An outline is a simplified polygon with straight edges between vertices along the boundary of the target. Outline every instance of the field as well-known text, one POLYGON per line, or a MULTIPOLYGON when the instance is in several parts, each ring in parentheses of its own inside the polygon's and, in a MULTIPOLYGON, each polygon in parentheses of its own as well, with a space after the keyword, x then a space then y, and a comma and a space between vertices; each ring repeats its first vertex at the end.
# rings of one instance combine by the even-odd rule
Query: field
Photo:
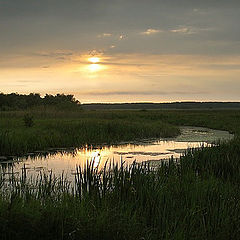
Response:
POLYGON ((179 134, 179 129, 176 127, 160 119, 145 118, 135 112, 118 113, 112 112, 93 112, 83 111, 71 112, 33 111, 26 114, 33 116, 33 121, 34 123, 32 127, 25 126, 23 120, 26 113, 22 112, 3 112, 0 116, 0 155, 20 155, 29 152, 39 150, 47 150, 48 148, 61 147, 69 147, 99 144, 104 143, 116 143, 123 141, 134 140, 144 138, 148 138, 171 137, 179 134))
POLYGON ((141 138, 171 136, 179 134, 178 126, 185 125, 209 127, 216 129, 227 130, 235 134, 235 139, 230 142, 221 144, 215 147, 190 150, 183 156, 177 164, 170 160, 166 163, 162 163, 161 167, 156 171, 151 170, 148 165, 116 166, 107 167, 100 172, 89 164, 83 169, 78 168, 74 186, 70 185, 64 176, 40 175, 37 181, 33 179, 27 180, 24 168, 20 180, 11 175, 9 183, 6 176, 2 176, 0 182, 0 239, 130 239, 134 240, 139 239, 240 239, 240 139, 240 111, 232 110, 186 110, 136 111, 79 111, 75 112, 45 111, 33 111, 29 112, 33 117, 34 124, 31 128, 24 126, 23 118, 26 113, 21 111, 9 112, 1 112, 1 117, 0 155, 21 154, 31 151, 57 147, 77 146, 83 144, 96 144, 102 141, 110 143, 141 138))
POLYGON ((121 141, 135 140, 142 138, 148 138, 171 137, 179 134, 179 130, 176 126, 184 125, 201 126, 230 131, 230 132, 239 133, 239 126, 240 111, 234 111, 232 110, 224 111, 153 111, 140 110, 132 111, 63 111, 63 112, 50 109, 38 110, 28 112, 29 115, 33 116, 34 127, 26 127, 23 120, 26 113, 21 111, 9 112, 0 112, 0 155, 20 155, 28 152, 57 147, 67 147, 80 146, 88 144, 92 145, 100 143, 117 143, 121 141))

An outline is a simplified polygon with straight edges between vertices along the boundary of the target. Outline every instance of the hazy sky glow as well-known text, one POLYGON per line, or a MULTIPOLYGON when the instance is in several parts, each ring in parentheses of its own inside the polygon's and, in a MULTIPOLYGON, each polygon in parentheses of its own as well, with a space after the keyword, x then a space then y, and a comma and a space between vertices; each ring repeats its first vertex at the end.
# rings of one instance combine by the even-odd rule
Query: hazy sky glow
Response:
POLYGON ((72 93, 82 102, 126 102, 149 101, 159 102, 166 101, 200 100, 205 101, 240 101, 240 33, 239 28, 240 0, 168 0, 86 0, 0 0, 0 91, 7 93, 14 92, 23 93, 38 92, 42 94, 49 93, 72 93))

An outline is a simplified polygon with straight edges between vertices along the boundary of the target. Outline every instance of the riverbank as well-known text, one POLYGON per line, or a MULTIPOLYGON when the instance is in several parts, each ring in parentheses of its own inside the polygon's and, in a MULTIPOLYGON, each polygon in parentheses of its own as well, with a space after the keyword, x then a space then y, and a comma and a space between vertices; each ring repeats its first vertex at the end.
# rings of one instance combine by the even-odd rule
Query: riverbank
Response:
POLYGON ((40 117, 36 114, 36 116, 33 115, 33 127, 28 127, 24 125, 23 117, 19 115, 12 117, 6 115, 0 119, 0 156, 11 155, 22 155, 26 153, 41 150, 46 150, 49 148, 74 147, 79 147, 87 145, 93 145, 105 143, 108 144, 113 144, 122 141, 127 141, 145 138, 150 138, 173 137, 181 133, 177 127, 157 119, 153 121, 146 119, 135 118, 133 114, 129 114, 128 118, 122 119, 117 117, 109 119, 102 117, 84 117, 80 115, 79 117, 70 117, 67 112, 65 118, 60 118, 52 116, 40 117))
POLYGON ((22 111, 4 112, 0 112, 0 156, 9 155, 20 155, 29 152, 40 150, 47 150, 48 148, 75 147, 105 143, 117 143, 121 141, 130 141, 138 139, 147 138, 173 137, 180 134, 178 126, 196 126, 229 131, 236 134, 240 134, 238 125, 240 116, 240 111, 183 111, 88 111, 58 111, 49 109, 43 110, 31 110, 28 114, 33 117, 33 127, 28 127, 24 125, 24 117, 27 112, 22 111))

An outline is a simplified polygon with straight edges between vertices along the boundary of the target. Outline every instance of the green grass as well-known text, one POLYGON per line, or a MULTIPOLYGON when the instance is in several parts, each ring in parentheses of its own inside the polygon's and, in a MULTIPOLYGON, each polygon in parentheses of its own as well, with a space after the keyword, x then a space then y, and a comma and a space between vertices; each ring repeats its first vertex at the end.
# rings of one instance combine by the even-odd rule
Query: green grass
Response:
POLYGON ((0 139, 10 139, 8 143, 2 141, 1 149, 30 151, 27 146, 46 147, 55 146, 60 143, 65 146, 86 143, 94 140, 115 141, 127 140, 145 137, 161 136, 162 130, 167 127, 171 130, 178 131, 173 126, 187 125, 208 127, 231 131, 236 135, 234 140, 214 147, 189 150, 176 165, 172 160, 166 163, 162 163, 158 170, 151 170, 149 165, 113 166, 110 170, 107 166, 101 172, 89 165, 79 171, 72 186, 63 176, 40 175, 38 179, 30 179, 26 177, 24 168, 20 178, 11 176, 8 182, 8 176, 1 175, 0 186, 0 239, 52 239, 91 239, 95 240, 120 239, 132 240, 145 239, 151 240, 168 239, 240 239, 240 138, 240 111, 227 111, 104 111, 91 111, 71 112, 67 114, 63 112, 34 112, 35 124, 33 128, 24 128, 22 120, 23 112, 2 113, 1 118, 2 134, 7 131, 8 136, 2 136, 0 139))
POLYGON ((60 120, 56 119, 36 119, 33 127, 29 128, 24 126, 21 119, 1 120, 0 123, 3 126, 0 131, 0 155, 17 155, 26 153, 31 151, 42 150, 57 147, 78 147, 87 144, 117 143, 121 141, 126 141, 144 138, 154 138, 175 136, 179 134, 179 129, 161 121, 150 122, 146 121, 145 122, 121 120, 89 119, 64 119, 60 120))
POLYGON ((97 111, 59 111, 48 109, 32 110, 29 114, 33 116, 34 122, 34 126, 29 128, 24 126, 24 118, 25 112, 18 111, 12 112, 0 112, 0 155, 20 155, 29 152, 39 150, 47 150, 47 148, 62 147, 79 147, 86 144, 117 143, 121 141, 128 141, 143 138, 148 138, 171 137, 179 134, 179 130, 176 126, 186 125, 208 127, 216 129, 227 130, 238 135, 240 134, 239 120, 240 118, 240 111, 227 110, 209 111, 210 110, 200 111, 180 111, 176 110, 170 111, 97 111))
MULTIPOLYGON (((8 184, 8 191, 4 186, 9 183, 2 180, 0 192, 0 219, 1 223, 0 228, 1 239, 149 239, 153 240, 158 239, 238 239, 240 232, 239 218, 240 210, 239 188, 236 184, 232 184, 227 178, 210 173, 206 174, 200 171, 196 172, 189 160, 190 156, 181 158, 181 164, 176 164, 172 161, 162 164, 158 171, 151 171, 148 165, 113 166, 110 172, 107 167, 101 171, 93 168, 91 164, 82 169, 78 168, 78 172, 73 188, 64 177, 59 178, 52 176, 43 175, 36 181, 26 179, 24 173, 20 179, 11 178, 11 189, 8 184)), ((193 162, 197 161, 194 152, 191 156, 193 162)))

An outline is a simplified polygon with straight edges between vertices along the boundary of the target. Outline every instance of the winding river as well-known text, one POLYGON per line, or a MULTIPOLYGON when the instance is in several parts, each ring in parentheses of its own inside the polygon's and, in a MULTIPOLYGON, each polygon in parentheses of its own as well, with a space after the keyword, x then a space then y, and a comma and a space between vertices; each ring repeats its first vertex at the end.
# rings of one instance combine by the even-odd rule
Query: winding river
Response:
POLYGON ((0 164, 1 167, 0 172, 7 174, 13 174, 20 175, 24 166, 29 176, 36 176, 40 171, 47 173, 51 171, 54 174, 58 175, 64 173, 68 178, 72 178, 75 174, 77 165, 84 166, 87 160, 94 160, 94 164, 95 166, 99 165, 99 168, 103 167, 106 161, 110 161, 119 162, 123 161, 130 164, 134 161, 139 162, 147 161, 154 165, 171 157, 177 159, 189 148, 194 148, 204 146, 210 146, 218 141, 227 141, 233 138, 234 136, 226 131, 221 131, 198 127, 181 127, 181 133, 177 138, 157 139, 150 139, 132 142, 123 142, 116 145, 102 145, 94 148, 87 146, 85 148, 73 149, 56 149, 45 152, 40 152, 32 153, 27 156, 9 161, 2 161, 0 164))

